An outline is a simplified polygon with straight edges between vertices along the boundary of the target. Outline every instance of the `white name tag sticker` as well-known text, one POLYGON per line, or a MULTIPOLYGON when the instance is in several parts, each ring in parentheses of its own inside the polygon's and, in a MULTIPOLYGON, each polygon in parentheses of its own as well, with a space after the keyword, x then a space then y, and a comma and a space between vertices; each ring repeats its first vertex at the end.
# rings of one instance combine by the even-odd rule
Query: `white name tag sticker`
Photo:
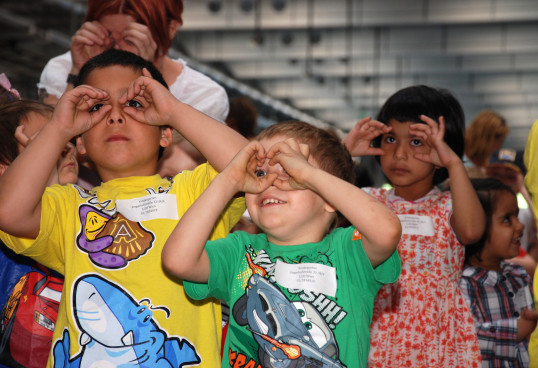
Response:
POLYGON ((398 215, 402 226, 402 234, 418 235, 427 236, 434 236, 435 232, 432 219, 428 216, 408 215, 398 215))
POLYGON ((137 222, 158 219, 168 219, 179 220, 177 207, 176 196, 172 194, 162 194, 150 195, 142 197, 124 200, 117 200, 116 203, 117 210, 129 220, 137 222))
POLYGON ((307 290, 327 295, 333 297, 335 296, 337 288, 336 272, 334 267, 321 264, 312 263, 290 264, 277 260, 275 268, 275 278, 278 283, 284 287, 291 289, 307 290))

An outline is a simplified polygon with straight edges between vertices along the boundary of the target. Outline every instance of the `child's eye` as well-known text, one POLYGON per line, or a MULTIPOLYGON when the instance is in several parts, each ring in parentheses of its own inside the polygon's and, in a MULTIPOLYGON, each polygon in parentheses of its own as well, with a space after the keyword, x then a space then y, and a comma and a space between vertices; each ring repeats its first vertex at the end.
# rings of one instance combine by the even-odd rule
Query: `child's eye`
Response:
POLYGON ((388 143, 393 143, 397 140, 392 136, 386 136, 384 139, 385 142, 388 143))
POLYGON ((138 102, 139 101, 133 100, 129 100, 128 102, 127 100, 126 106, 136 108, 141 108, 142 106, 143 105, 138 102))
POLYGON ((267 172, 261 169, 257 169, 255 172, 255 175, 258 177, 262 177, 266 176, 267 172))
POLYGON ((411 141, 411 145, 414 146, 420 146, 422 145, 422 141, 419 139, 412 139, 411 141))
POLYGON ((90 108, 89 112, 92 113, 97 111, 102 107, 103 107, 104 104, 100 103, 97 103, 99 104, 95 104, 92 108, 90 108))

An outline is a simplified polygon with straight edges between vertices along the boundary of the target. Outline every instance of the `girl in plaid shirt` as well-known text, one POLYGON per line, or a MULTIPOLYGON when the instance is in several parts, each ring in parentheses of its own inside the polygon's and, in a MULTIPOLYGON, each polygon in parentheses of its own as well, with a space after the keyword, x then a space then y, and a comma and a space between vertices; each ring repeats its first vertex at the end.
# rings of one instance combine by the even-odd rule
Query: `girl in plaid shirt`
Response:
POLYGON ((465 263, 460 285, 474 317, 481 351, 482 367, 529 367, 528 343, 528 337, 535 327, 538 317, 533 300, 533 295, 530 277, 522 266, 504 261, 518 255, 524 227, 518 220, 518 208, 516 196, 510 188, 496 179, 473 179, 472 182, 487 216, 486 230, 479 242, 466 246, 465 263))

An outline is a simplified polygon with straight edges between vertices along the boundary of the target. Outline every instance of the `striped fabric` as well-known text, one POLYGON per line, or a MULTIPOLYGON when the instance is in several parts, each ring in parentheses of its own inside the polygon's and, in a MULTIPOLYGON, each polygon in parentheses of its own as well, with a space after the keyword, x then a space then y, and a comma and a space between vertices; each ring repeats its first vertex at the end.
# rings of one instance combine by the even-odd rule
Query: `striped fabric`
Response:
POLYGON ((490 368, 505 367, 517 368, 522 367, 529 367, 528 340, 517 342, 517 321, 523 308, 534 309, 533 294, 530 278, 522 266, 502 261, 501 266, 501 272, 493 271, 466 265, 463 271, 460 283, 463 294, 469 305, 474 318, 482 357, 482 366, 490 368))

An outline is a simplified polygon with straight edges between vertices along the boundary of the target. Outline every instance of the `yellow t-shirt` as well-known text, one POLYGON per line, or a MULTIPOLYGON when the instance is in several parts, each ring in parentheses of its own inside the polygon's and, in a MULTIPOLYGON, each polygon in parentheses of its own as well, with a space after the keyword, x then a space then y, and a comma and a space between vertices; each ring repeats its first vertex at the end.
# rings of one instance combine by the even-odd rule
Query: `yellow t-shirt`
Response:
MULTIPOLYGON (((72 185, 48 187, 43 197, 40 233, 35 240, 19 239, 2 234, 1 238, 11 248, 63 274, 65 279, 48 366, 68 360, 74 365, 97 366, 117 366, 128 364, 149 367, 158 367, 167 362, 174 366, 187 366, 220 367, 221 318, 220 304, 215 301, 196 302, 187 298, 182 283, 165 273, 161 264, 161 249, 179 219, 218 173, 205 163, 194 170, 179 174, 171 181, 155 176, 114 179, 90 191, 72 185)), ((232 201, 215 226, 211 239, 216 239, 226 235, 244 211, 244 199, 232 201)))
MULTIPOLYGON (((538 219, 538 155, 538 120, 533 125, 527 139, 524 155, 524 160, 527 171, 525 178, 525 185, 531 196, 533 209, 535 218, 538 219)), ((531 335, 529 343, 529 350, 530 368, 538 368, 538 327, 531 335)), ((538 272, 536 272, 534 276, 534 281, 533 283, 535 299, 535 304, 538 305, 538 272)))

